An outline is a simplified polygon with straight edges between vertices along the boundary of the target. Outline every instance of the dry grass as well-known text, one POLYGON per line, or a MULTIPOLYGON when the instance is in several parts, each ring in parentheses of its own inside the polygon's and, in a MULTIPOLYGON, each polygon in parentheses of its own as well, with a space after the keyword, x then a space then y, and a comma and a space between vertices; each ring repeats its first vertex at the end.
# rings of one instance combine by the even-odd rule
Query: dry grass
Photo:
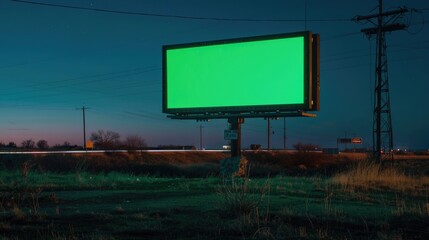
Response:
POLYGON ((268 180, 264 186, 251 186, 250 179, 244 178, 232 178, 231 181, 227 181, 220 185, 217 190, 217 194, 221 197, 221 201, 220 206, 228 212, 236 214, 238 216, 251 214, 257 211, 257 209, 261 202, 263 202, 268 192, 269 188, 269 184, 268 180))
MULTIPOLYGON (((429 159, 429 152, 428 154, 424 153, 410 153, 396 154, 395 152, 394 157, 394 159, 397 160, 425 160, 429 159)), ((368 153, 352 152, 341 152, 339 155, 339 156, 350 159, 357 160, 367 160, 368 158, 368 153)))
POLYGON ((27 217, 25 213, 19 208, 18 207, 14 207, 14 209, 13 207, 11 211, 13 215, 13 217, 17 220, 25 220, 27 217))
POLYGON ((429 176, 410 176, 405 174, 402 170, 397 167, 391 166, 384 166, 365 160, 357 163, 354 167, 347 171, 335 175, 331 178, 332 184, 340 185, 347 189, 361 189, 365 190, 384 189, 388 189, 401 192, 427 192, 429 188, 429 176))
MULTIPOLYGON (((229 152, 222 152, 196 151, 184 152, 177 151, 167 152, 140 152, 118 153, 88 153, 85 157, 81 154, 69 154, 13 155, 0 155, 0 169, 15 170, 22 172, 25 177, 30 171, 42 172, 58 172, 63 173, 76 172, 78 177, 80 172, 98 173, 103 172, 119 172, 137 175, 149 175, 167 177, 199 177, 216 176, 220 175, 219 168, 220 160, 231 157, 229 152)), ((358 162, 363 161, 369 156, 365 153, 343 153, 334 155, 317 152, 273 151, 245 151, 242 156, 247 158, 252 169, 251 178, 281 175, 296 176, 332 176, 358 162)), ((395 165, 401 165, 400 169, 404 171, 406 175, 418 176, 423 175, 429 176, 429 155, 416 156, 408 154, 395 157, 395 165)))
POLYGON ((426 209, 428 216, 429 214, 429 203, 427 203, 426 205, 426 209))

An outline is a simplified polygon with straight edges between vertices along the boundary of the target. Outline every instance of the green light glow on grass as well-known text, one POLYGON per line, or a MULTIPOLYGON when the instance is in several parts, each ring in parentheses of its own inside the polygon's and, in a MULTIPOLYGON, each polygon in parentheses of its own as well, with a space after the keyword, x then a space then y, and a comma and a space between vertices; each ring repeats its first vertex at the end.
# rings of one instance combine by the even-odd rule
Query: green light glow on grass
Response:
POLYGON ((276 105, 304 104, 304 36, 284 38, 215 45, 173 49, 166 50, 167 104, 167 109, 194 108, 230 107, 276 105))

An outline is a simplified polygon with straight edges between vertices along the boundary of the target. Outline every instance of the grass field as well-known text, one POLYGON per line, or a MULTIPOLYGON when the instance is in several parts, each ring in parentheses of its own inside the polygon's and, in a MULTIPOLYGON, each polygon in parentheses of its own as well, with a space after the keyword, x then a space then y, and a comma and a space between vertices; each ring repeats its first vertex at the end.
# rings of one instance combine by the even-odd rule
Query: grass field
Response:
POLYGON ((30 157, 12 160, 12 156, 0 159, 0 220, 0 239, 429 239, 429 159, 424 158, 399 160, 394 163, 373 164, 365 159, 348 156, 338 157, 310 154, 250 153, 246 155, 251 164, 250 178, 217 178, 218 161, 226 156, 221 153, 205 154, 200 152, 194 154, 127 155, 91 156, 84 160, 82 156, 30 157))

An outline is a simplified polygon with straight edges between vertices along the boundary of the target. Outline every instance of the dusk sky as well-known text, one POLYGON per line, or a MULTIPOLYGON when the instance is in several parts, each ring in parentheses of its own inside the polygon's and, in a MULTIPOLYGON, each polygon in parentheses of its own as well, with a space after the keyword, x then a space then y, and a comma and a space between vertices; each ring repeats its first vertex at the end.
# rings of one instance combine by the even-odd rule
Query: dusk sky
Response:
MULTIPOLYGON (((350 20, 357 15, 376 14, 378 1, 372 0, 352 1, 330 0, 254 0, 179 0, 34 0, 34 2, 125 12, 154 14, 158 16, 124 14, 39 5, 7 0, 0 0, 0 142, 15 141, 19 146, 23 139, 46 139, 51 146, 68 141, 82 146, 82 111, 76 109, 86 106, 87 139, 91 133, 100 129, 116 131, 124 138, 131 134, 141 135, 151 147, 163 144, 193 145, 199 148, 199 125, 203 125, 203 148, 218 148, 228 143, 223 138, 223 132, 227 127, 226 119, 200 123, 192 120, 171 120, 162 113, 162 46, 164 45, 304 31, 308 30, 321 35, 321 106, 316 118, 286 118, 287 148, 298 142, 318 144, 322 147, 335 147, 337 137, 363 137, 363 148, 372 146, 373 93, 375 76, 375 41, 363 35, 359 29, 373 27, 372 23, 362 24, 350 20), (185 16, 198 18, 182 18, 169 16, 185 16), (230 22, 221 19, 242 19, 230 22), (279 21, 257 21, 253 20, 283 20, 279 21)), ((428 75, 429 51, 429 0, 384 0, 384 9, 389 11, 401 6, 417 9, 401 21, 411 24, 407 30, 386 34, 388 46, 388 63, 394 144, 395 148, 429 149, 429 110, 428 103, 429 79, 428 75)), ((253 142, 267 146, 267 121, 263 119, 247 119, 242 126, 242 145, 245 149, 253 142)), ((272 121, 271 147, 283 148, 283 119, 272 121)))

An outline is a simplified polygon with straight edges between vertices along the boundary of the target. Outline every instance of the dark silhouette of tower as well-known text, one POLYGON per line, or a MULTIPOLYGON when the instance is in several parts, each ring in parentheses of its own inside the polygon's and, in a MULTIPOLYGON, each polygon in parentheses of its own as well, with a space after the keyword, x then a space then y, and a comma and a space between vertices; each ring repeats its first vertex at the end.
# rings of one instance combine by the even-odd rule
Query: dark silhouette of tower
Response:
POLYGON ((373 129, 373 152, 375 161, 379 162, 384 158, 388 158, 393 159, 393 134, 391 116, 390 100, 388 75, 387 46, 385 37, 385 33, 400 30, 406 29, 407 25, 395 22, 409 10, 406 8, 401 8, 383 13, 382 0, 379 0, 378 14, 374 14, 365 16, 357 16, 353 19, 356 21, 366 21, 372 23, 377 26, 360 30, 369 37, 376 34, 376 78, 374 92, 373 129), (371 21, 376 18, 378 22, 371 21))

